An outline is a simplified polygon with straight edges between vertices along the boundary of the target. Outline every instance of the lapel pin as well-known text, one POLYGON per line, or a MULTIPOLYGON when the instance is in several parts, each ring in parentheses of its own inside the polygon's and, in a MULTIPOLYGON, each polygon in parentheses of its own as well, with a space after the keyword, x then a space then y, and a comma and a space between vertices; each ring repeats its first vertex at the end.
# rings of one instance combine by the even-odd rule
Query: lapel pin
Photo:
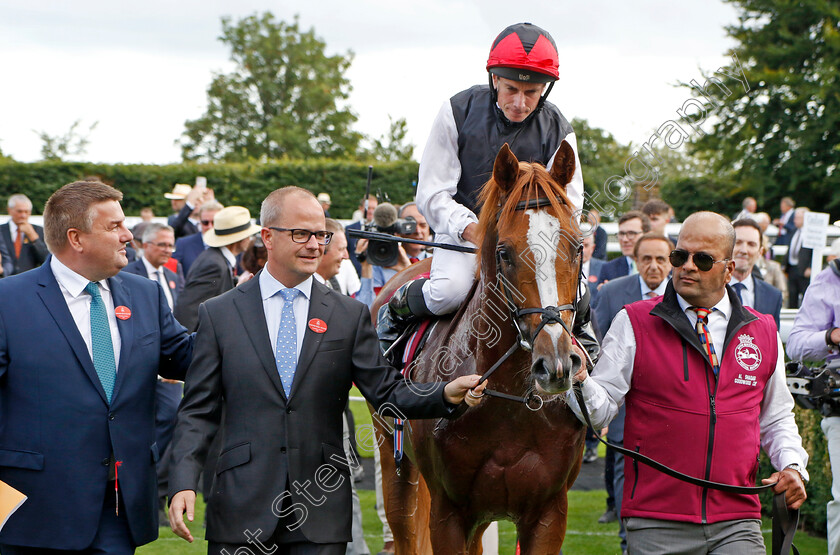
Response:
POLYGON ((308 326, 313 332, 321 334, 327 330, 327 324, 322 320, 317 318, 313 318, 308 322, 308 326))
POLYGON ((176 284, 172 279, 171 281, 170 279, 169 284, 170 289, 174 289, 176 288, 176 284))
POLYGON ((121 305, 115 308, 115 314, 118 319, 123 320, 128 320, 131 316, 131 312, 129 308, 125 306, 121 305))

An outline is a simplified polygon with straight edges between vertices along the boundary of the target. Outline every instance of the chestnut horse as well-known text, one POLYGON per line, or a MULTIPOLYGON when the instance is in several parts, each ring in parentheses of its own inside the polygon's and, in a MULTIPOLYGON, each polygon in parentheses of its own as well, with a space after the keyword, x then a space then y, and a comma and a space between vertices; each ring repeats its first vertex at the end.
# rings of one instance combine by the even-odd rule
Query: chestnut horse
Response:
MULTIPOLYGON (((505 144, 495 159, 492 178, 482 189, 481 235, 477 281, 459 313, 436 323, 420 355, 410 369, 410 379, 417 382, 448 380, 457 375, 485 373, 510 350, 508 357, 488 379, 488 389, 530 400, 526 403, 488 396, 476 407, 466 409, 457 419, 417 420, 406 424, 405 453, 399 474, 395 470, 393 439, 381 418, 375 418, 381 457, 386 511, 395 539, 396 554, 481 554, 481 536, 491 521, 505 519, 515 522, 523 555, 557 555, 566 533, 567 493, 580 471, 584 428, 565 403, 564 394, 582 361, 572 348, 571 335, 579 276, 580 236, 576 214, 565 192, 575 170, 573 149, 564 140, 549 173, 542 165, 519 162, 505 144), (511 347, 522 342, 524 348, 511 347)), ((427 261, 402 271, 386 285, 372 308, 373 314, 401 283, 429 268, 427 261)))

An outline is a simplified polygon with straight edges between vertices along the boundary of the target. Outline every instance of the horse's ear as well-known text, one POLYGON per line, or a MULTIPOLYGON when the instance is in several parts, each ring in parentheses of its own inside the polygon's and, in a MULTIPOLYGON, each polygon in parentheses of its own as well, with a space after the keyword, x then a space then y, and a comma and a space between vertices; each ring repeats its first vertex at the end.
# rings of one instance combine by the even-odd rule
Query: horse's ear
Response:
POLYGON ((501 148, 495 160, 493 170, 493 178, 498 187, 505 193, 509 192, 514 185, 518 176, 519 168, 519 162, 506 142, 501 148))
POLYGON ((555 155, 553 163, 550 172, 551 177, 560 185, 565 189, 566 185, 571 182, 573 176, 575 171, 575 154, 570 144, 565 140, 563 140, 555 155))

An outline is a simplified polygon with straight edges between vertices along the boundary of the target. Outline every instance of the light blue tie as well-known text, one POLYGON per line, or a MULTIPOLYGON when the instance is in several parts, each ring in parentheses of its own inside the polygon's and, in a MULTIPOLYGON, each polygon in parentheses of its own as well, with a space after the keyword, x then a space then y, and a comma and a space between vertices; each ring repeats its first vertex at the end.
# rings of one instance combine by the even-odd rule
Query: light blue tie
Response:
POLYGON ((104 304, 97 283, 90 282, 84 289, 91 296, 90 315, 90 322, 92 346, 93 362, 96 371, 104 390, 109 404, 110 404, 116 379, 116 365, 110 327, 104 304))
POLYGON ((295 319, 293 308, 294 300, 301 292, 294 288, 286 288, 279 291, 283 298, 284 302, 281 314, 281 320, 276 341, 275 358, 278 370, 287 398, 290 394, 296 368, 297 358, 297 335, 295 319))

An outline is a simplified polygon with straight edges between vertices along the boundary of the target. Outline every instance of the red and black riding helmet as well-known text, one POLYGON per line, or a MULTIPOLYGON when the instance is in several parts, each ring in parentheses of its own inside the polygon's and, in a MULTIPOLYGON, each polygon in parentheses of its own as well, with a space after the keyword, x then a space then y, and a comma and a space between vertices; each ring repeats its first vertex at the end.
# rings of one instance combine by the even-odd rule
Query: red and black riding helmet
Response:
POLYGON ((538 26, 528 23, 519 23, 507 27, 496 38, 491 48, 486 67, 488 72, 510 80, 526 82, 549 83, 557 80, 559 76, 559 58, 555 42, 549 33, 538 26))

